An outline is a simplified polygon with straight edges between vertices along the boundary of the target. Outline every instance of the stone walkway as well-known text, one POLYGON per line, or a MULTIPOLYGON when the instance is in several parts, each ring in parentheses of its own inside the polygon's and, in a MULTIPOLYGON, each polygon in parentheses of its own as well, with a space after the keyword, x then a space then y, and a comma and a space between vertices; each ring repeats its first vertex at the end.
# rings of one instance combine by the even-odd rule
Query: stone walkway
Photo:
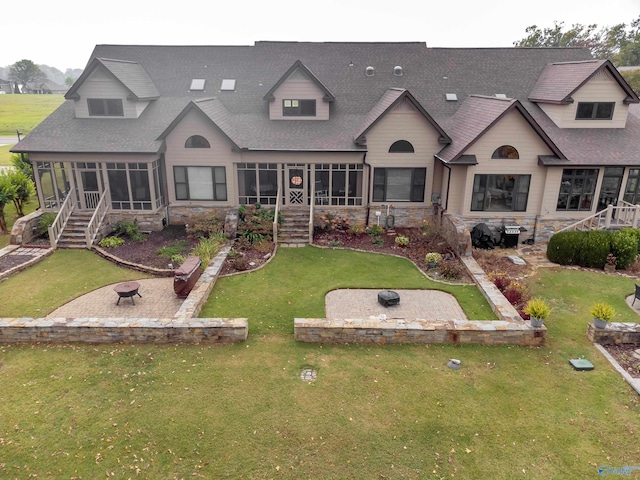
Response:
POLYGON ((325 298, 325 313, 327 319, 351 319, 360 318, 364 319, 373 317, 380 320, 393 319, 403 319, 410 321, 418 319, 446 321, 451 320, 466 320, 467 318, 454 296, 445 292, 434 290, 393 290, 400 295, 400 304, 386 307, 378 303, 378 294, 382 289, 340 289, 329 292, 325 298))
POLYGON ((118 295, 113 289, 114 285, 105 286, 84 295, 62 306, 49 314, 46 318, 116 318, 173 318, 177 311, 182 306, 183 300, 176 297, 173 288, 173 278, 154 278, 136 280, 140 285, 139 292, 141 297, 135 296, 135 306, 129 298, 122 298, 117 306, 118 295))

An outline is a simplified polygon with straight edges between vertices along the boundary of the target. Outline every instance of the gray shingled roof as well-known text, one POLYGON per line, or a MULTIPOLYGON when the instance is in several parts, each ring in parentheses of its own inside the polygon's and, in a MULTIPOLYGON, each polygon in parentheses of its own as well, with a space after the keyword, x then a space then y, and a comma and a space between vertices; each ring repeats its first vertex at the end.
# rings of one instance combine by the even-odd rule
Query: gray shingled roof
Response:
MULTIPOLYGON (((163 151, 162 135, 193 100, 202 100, 196 104, 240 149, 275 150, 363 151, 353 140, 374 121, 386 95, 395 88, 406 90, 453 140, 449 148, 458 155, 464 153, 458 144, 469 140, 455 135, 454 114, 465 102, 445 101, 445 93, 454 93, 463 100, 472 95, 492 96, 499 92, 519 101, 573 164, 595 164, 601 162, 640 163, 640 118, 630 114, 627 129, 558 129, 529 97, 548 64, 592 60, 589 50, 579 48, 534 49, 530 48, 427 48, 424 43, 336 43, 258 42, 253 46, 165 46, 97 45, 89 62, 100 61, 130 89, 143 72, 157 89, 158 98, 153 100, 138 119, 74 119, 72 100, 68 100, 19 144, 19 151, 152 153, 163 151), (330 121, 269 121, 269 103, 263 98, 299 60, 336 98, 330 105, 330 121), (206 79, 206 91, 189 92, 192 78, 206 79), (236 91, 220 91, 221 79, 236 79, 236 91), (402 66, 403 76, 393 76, 393 67, 402 66), (365 76, 366 66, 375 67, 375 76, 365 76)), ((132 88, 142 97, 151 95, 148 82, 142 81, 143 86, 132 88)), ((472 126, 476 132, 481 125, 472 126)))

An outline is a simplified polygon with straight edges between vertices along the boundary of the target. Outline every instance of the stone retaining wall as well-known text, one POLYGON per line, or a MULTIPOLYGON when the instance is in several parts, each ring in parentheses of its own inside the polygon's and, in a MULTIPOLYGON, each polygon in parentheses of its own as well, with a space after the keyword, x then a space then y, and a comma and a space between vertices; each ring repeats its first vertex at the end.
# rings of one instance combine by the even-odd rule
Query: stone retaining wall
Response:
POLYGON ((177 321, 173 319, 91 318, 70 319, 66 318, 0 318, 0 343, 75 343, 127 343, 131 344, 212 343, 228 344, 245 341, 248 334, 248 320, 243 318, 231 319, 196 319, 186 322, 177 321))
POLYGON ((587 336, 590 341, 602 345, 606 345, 624 343, 631 343, 633 344, 640 343, 640 323, 623 323, 613 322, 608 324, 606 328, 603 329, 597 328, 590 322, 587 329, 587 336))
POLYGON ((517 324, 505 321, 449 321, 445 322, 425 320, 404 321, 400 320, 333 319, 295 318, 294 323, 294 338, 298 342, 337 344, 344 343, 386 344, 410 343, 421 344, 463 344, 543 346, 546 328, 537 329, 524 322, 517 324))

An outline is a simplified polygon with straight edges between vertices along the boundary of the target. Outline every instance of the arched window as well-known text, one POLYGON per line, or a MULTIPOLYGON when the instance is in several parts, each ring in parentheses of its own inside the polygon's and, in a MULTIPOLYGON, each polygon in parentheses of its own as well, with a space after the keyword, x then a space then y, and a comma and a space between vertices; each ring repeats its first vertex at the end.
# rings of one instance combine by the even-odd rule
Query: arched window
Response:
POLYGON ((193 135, 186 140, 185 144, 185 148, 210 148, 209 142, 203 137, 199 135, 193 135))
POLYGON ((414 153, 414 149, 413 145, 409 142, 405 140, 398 140, 391 145, 389 149, 389 153, 414 153))
POLYGON ((492 155, 491 159, 519 159, 519 154, 517 150, 513 146, 507 145, 503 145, 495 150, 492 155))

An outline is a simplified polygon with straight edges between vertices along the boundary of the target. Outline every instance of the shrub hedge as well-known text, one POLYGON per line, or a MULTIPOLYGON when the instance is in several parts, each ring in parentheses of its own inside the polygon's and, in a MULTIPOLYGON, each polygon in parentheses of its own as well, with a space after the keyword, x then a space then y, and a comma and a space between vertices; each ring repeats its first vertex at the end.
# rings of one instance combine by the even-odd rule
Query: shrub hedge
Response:
POLYGON ((603 268, 606 262, 607 257, 611 252, 617 259, 617 268, 624 269, 631 265, 640 252, 640 229, 623 229, 616 231, 607 231, 603 230, 591 231, 570 231, 560 232, 552 236, 547 247, 547 256, 550 261, 563 265, 578 265, 590 268, 603 268))

